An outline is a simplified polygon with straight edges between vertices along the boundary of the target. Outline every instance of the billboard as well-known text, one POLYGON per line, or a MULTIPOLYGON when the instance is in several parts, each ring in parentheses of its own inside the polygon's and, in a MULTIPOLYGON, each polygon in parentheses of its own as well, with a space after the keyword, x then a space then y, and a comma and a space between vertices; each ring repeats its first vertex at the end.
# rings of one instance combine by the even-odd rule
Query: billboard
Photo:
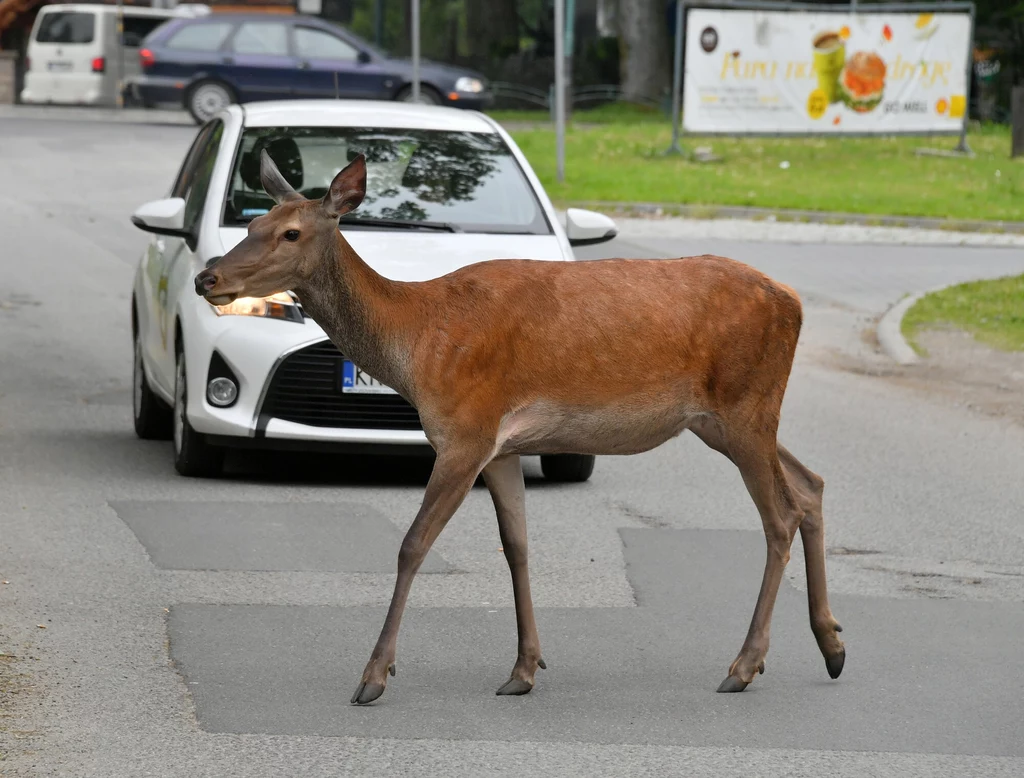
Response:
POLYGON ((687 132, 706 133, 957 133, 963 127, 967 105, 971 20, 969 13, 862 12, 855 14, 820 12, 692 9, 686 17, 683 127, 687 132))

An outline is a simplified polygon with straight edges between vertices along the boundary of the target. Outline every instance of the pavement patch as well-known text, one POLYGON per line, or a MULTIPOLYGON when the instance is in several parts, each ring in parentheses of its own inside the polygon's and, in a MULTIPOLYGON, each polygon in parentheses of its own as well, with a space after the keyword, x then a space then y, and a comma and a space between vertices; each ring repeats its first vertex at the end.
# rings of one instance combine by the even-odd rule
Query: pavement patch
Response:
POLYGON ((538 688, 523 698, 496 698, 493 691, 505 680, 515 658, 515 617, 511 608, 409 608, 404 619, 397 660, 398 673, 378 704, 360 709, 347 703, 383 622, 385 607, 174 605, 168 618, 171 656, 194 698, 200 726, 208 732, 361 737, 473 739, 982 754, 1024 756, 1018 729, 1024 713, 1017 648, 1024 637, 1024 605, 833 596, 833 609, 845 628, 848 661, 842 678, 830 681, 809 630, 805 597, 785 582, 777 601, 766 673, 741 695, 717 695, 714 691, 742 642, 760 583, 764 557, 764 538, 757 532, 698 530, 621 530, 628 573, 637 595, 637 608, 539 609, 537 615, 547 671, 538 671, 538 688))
MULTIPOLYGON (((176 570, 290 571, 344 573, 395 573, 403 533, 384 514, 363 503, 117 501, 109 504, 134 533, 158 568, 176 570)), ((450 566, 437 552, 431 551, 420 570, 427 573, 451 572, 450 566)))

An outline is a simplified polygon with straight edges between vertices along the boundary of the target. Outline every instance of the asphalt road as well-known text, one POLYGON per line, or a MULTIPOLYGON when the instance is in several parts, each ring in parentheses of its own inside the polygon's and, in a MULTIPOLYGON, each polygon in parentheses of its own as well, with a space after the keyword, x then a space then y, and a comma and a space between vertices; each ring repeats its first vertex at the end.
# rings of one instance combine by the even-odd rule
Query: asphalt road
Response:
POLYGON ((861 331, 903 293, 963 278, 1024 270, 1022 250, 760 243, 675 237, 631 223, 621 238, 586 256, 721 253, 756 264, 800 291, 807 309, 805 329, 784 410, 781 439, 825 480, 829 582, 849 657, 841 679, 829 681, 807 624, 802 552, 797 542, 776 610, 766 672, 742 695, 714 694, 745 634, 764 561, 759 519, 733 466, 688 435, 638 457, 601 459, 589 484, 546 486, 535 463, 527 462, 532 576, 545 659, 534 694, 518 699, 493 696, 514 661, 515 631, 510 587, 488 495, 476 488, 439 540, 413 591, 399 646, 398 672, 378 705, 355 709, 347 703, 381 624, 393 583, 392 560, 420 499, 426 475, 421 465, 341 458, 238 457, 225 479, 208 483, 175 476, 168 444, 138 441, 131 431, 129 297, 134 264, 147 238, 127 221, 133 207, 164 194, 195 128, 0 120, 0 612, 0 750, 3 775, 131 776, 412 775, 1017 776, 1024 774, 1021 644, 1024 639, 1024 431, 836 365, 836 355, 877 360, 861 331))

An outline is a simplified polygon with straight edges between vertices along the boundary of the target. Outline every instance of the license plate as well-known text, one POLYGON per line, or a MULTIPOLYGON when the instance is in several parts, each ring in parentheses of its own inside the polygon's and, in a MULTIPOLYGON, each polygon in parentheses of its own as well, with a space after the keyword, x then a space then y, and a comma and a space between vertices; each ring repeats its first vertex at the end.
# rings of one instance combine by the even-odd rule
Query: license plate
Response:
POLYGON ((72 63, 68 61, 49 61, 46 68, 50 71, 70 71, 72 68, 72 63))
POLYGON ((354 363, 344 359, 342 369, 342 392, 348 394, 397 394, 392 388, 382 383, 357 367, 354 363))

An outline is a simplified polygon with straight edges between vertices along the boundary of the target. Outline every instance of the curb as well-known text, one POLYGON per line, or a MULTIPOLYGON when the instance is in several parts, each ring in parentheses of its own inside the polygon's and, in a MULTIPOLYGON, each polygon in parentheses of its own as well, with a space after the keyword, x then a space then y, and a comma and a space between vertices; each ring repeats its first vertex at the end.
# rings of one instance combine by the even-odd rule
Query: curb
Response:
POLYGON ((901 323, 907 311, 919 300, 930 292, 920 292, 905 297, 887 310, 879 320, 876 329, 877 338, 882 348, 889 357, 901 365, 913 365, 920 362, 920 358, 903 336, 901 330, 901 323))
MULTIPOLYGON (((966 282, 957 281, 908 295, 889 308, 878 321, 876 328, 876 334, 880 344, 888 356, 901 365, 911 365, 921 363, 921 358, 903 337, 901 327, 903 318, 912 306, 925 296, 966 282)), ((975 280, 988 280, 988 276, 975 280)))
POLYGON ((191 116, 184 110, 159 109, 148 109, 131 107, 119 108, 93 107, 89 106, 37 105, 18 104, 0 106, 0 119, 104 123, 165 126, 197 126, 191 116))
POLYGON ((766 208, 739 206, 607 201, 566 201, 568 206, 610 211, 642 218, 679 217, 695 219, 743 219, 772 222, 792 222, 818 224, 927 229, 956 232, 974 232, 1024 234, 1024 221, 957 219, 848 213, 777 208, 766 208))

